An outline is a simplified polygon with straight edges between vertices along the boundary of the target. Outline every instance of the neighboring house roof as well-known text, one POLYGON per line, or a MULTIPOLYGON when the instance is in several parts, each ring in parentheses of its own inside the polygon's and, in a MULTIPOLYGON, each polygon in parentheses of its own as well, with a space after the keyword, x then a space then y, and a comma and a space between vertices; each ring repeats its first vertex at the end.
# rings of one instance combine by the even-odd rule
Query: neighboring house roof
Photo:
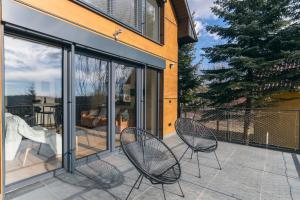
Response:
POLYGON ((185 44, 187 43, 196 42, 198 41, 197 36, 197 35, 193 22, 192 18, 187 1, 188 0, 172 0, 173 6, 177 17, 178 25, 178 39, 179 45, 185 44))

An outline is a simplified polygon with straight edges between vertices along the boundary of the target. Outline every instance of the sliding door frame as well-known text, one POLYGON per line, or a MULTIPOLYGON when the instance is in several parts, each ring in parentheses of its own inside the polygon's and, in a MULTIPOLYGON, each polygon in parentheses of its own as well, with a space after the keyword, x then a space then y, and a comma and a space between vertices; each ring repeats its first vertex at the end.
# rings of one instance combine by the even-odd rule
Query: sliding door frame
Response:
POLYGON ((152 70, 156 72, 156 86, 157 84, 156 91, 156 96, 157 96, 155 112, 156 112, 156 124, 155 131, 156 135, 155 136, 161 139, 162 139, 160 132, 160 116, 161 118, 160 111, 160 101, 161 85, 160 87, 161 70, 160 70, 146 66, 144 68, 143 78, 144 76, 143 85, 143 100, 144 98, 143 105, 144 103, 143 108, 144 111, 143 116, 143 126, 142 124, 143 129, 147 130, 147 90, 147 84, 149 83, 148 81, 147 70, 152 70))
MULTIPOLYGON (((140 128, 145 128, 146 118, 146 93, 145 89, 147 82, 146 70, 150 67, 143 64, 122 58, 115 57, 97 50, 75 44, 71 42, 25 29, 8 26, 6 27, 2 23, 0 27, 3 33, 0 36, 3 43, 4 39, 4 35, 11 35, 16 36, 21 39, 29 40, 43 44, 49 44, 58 47, 62 49, 62 81, 63 115, 63 145, 62 168, 47 172, 7 185, 5 185, 5 132, 2 130, 2 175, 2 181, 3 187, 2 194, 8 191, 10 191, 62 173, 66 171, 73 173, 77 166, 97 159, 101 156, 119 149, 115 147, 116 130, 115 119, 115 93, 116 71, 115 66, 111 63, 116 62, 131 67, 135 68, 136 74, 136 126, 140 128), (108 71, 109 75, 108 82, 108 130, 108 138, 107 150, 76 160, 75 149, 76 104, 75 89, 75 52, 81 52, 81 50, 85 51, 96 57, 103 58, 108 62, 108 71)), ((5 74, 4 53, 4 46, 3 44, 1 53, 2 57, 2 66, 1 70, 2 82, 2 112, 2 127, 5 127, 4 121, 5 107, 4 98, 5 100, 5 82, 4 78, 5 74)), ((159 135, 159 119, 160 87, 160 78, 157 79, 158 84, 157 93, 158 91, 157 122, 157 132, 159 135)), ((155 68, 150 69, 157 71, 159 78, 162 71, 155 68)))
POLYGON ((136 114, 135 112, 136 120, 136 127, 141 128, 142 128, 142 118, 141 111, 143 107, 142 104, 142 94, 143 84, 142 80, 143 74, 142 76, 144 66, 138 63, 133 62, 122 59, 116 58, 112 58, 111 61, 112 67, 111 65, 112 71, 112 83, 111 88, 113 88, 113 92, 112 94, 113 98, 112 105, 113 112, 112 113, 113 120, 111 126, 112 126, 114 130, 112 130, 112 145, 111 152, 112 152, 117 150, 121 148, 115 146, 116 130, 115 119, 116 121, 115 104, 115 94, 116 78, 115 73, 116 75, 116 69, 114 65, 112 63, 120 64, 125 66, 126 67, 134 68, 135 70, 135 86, 136 92, 135 101, 136 103, 135 108, 136 114))
POLYGON ((111 138, 113 137, 113 127, 109 124, 111 124, 113 115, 111 102, 114 102, 114 96, 111 94, 114 94, 114 88, 110 86, 114 79, 113 73, 114 69, 113 70, 111 62, 111 58, 104 55, 95 50, 88 49, 81 47, 77 47, 76 45, 72 45, 75 47, 72 50, 72 66, 70 78, 71 82, 71 86, 69 87, 72 92, 71 96, 72 100, 72 108, 71 133, 70 138, 72 138, 70 143, 72 151, 71 159, 72 166, 70 172, 74 172, 76 167, 96 160, 100 159, 101 156, 113 151, 112 146, 112 142, 111 138), (76 75, 75 62, 75 58, 76 54, 78 54, 97 59, 102 60, 107 62, 108 83, 108 87, 107 108, 107 120, 108 118, 107 127, 106 150, 103 150, 83 157, 76 159, 76 141, 75 137, 76 129, 76 93, 75 95, 76 81, 75 77, 76 75))
MULTIPOLYGON (((48 37, 41 35, 37 33, 36 34, 32 33, 24 32, 21 30, 16 30, 6 29, 4 25, 4 34, 0 36, 3 41, 5 36, 15 37, 22 40, 33 42, 38 44, 47 45, 57 48, 60 48, 62 53, 62 66, 61 70, 62 74, 61 80, 62 86, 62 93, 63 105, 62 103, 63 111, 63 130, 62 153, 62 167, 48 171, 14 182, 15 183, 6 184, 5 153, 5 133, 2 128, 2 150, 3 158, 2 156, 3 175, 3 193, 11 191, 25 186, 46 178, 51 177, 55 175, 63 173, 64 171, 68 171, 68 136, 69 129, 66 125, 68 121, 64 118, 68 111, 66 110, 67 106, 67 102, 66 99, 68 95, 66 92, 68 79, 66 72, 70 67, 69 61, 70 53, 70 43, 60 40, 55 39, 57 38, 48 37)), ((2 102, 3 100, 2 109, 2 126, 5 127, 5 118, 4 120, 5 112, 5 67, 4 48, 3 44, 3 51, 2 76, 2 102)))

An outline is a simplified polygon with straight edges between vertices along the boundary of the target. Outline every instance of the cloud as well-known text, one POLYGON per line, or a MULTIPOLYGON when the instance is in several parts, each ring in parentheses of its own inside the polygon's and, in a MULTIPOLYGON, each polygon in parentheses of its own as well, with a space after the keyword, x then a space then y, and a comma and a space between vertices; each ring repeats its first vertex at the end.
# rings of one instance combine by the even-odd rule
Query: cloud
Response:
POLYGON ((214 33, 209 33, 211 32, 206 31, 206 26, 209 25, 201 20, 195 20, 195 27, 196 31, 198 34, 198 36, 206 36, 211 38, 211 39, 216 41, 221 39, 221 38, 218 34, 214 33))
POLYGON ((205 29, 205 25, 199 20, 196 20, 195 23, 195 29, 196 31, 199 35, 200 36, 202 31, 205 29))
POLYGON ((6 88, 6 96, 14 95, 18 95, 25 94, 30 86, 34 84, 38 96, 59 96, 61 92, 62 76, 62 49, 53 47, 11 37, 7 36, 9 37, 5 37, 5 62, 6 70, 5 74, 6 88), (49 84, 49 90, 45 90, 44 86, 42 85, 49 84))
POLYGON ((188 2, 191 12, 195 12, 195 16, 196 20, 198 18, 206 19, 215 18, 217 17, 212 13, 211 8, 213 5, 214 0, 188 0, 188 2))

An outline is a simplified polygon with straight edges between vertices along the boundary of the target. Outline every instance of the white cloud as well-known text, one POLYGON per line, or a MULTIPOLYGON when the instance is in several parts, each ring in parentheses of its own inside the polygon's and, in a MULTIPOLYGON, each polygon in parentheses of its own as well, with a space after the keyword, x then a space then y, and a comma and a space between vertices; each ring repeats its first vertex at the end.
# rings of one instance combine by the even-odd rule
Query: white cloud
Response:
POLYGON ((216 16, 212 13, 211 8, 213 5, 214 0, 188 0, 189 5, 191 12, 195 12, 195 16, 196 20, 198 18, 207 19, 212 18, 216 18, 216 16))
POLYGON ((6 67, 5 78, 7 85, 6 94, 7 96, 14 95, 19 95, 24 94, 28 91, 28 86, 34 85, 38 96, 60 96, 61 90, 57 88, 60 87, 62 78, 62 50, 59 48, 52 47, 15 38, 11 37, 5 37, 5 63, 6 67), (49 90, 45 90, 42 86, 46 84, 50 85, 49 86, 49 90))
POLYGON ((207 31, 206 32, 206 27, 208 24, 203 22, 200 20, 196 20, 195 23, 195 27, 196 31, 199 35, 198 36, 204 35, 209 37, 213 39, 214 40, 220 40, 221 38, 220 36, 215 33, 211 33, 207 31))
POLYGON ((196 20, 195 23, 195 28, 196 32, 199 34, 200 37, 202 31, 206 28, 205 27, 203 23, 199 20, 196 20))

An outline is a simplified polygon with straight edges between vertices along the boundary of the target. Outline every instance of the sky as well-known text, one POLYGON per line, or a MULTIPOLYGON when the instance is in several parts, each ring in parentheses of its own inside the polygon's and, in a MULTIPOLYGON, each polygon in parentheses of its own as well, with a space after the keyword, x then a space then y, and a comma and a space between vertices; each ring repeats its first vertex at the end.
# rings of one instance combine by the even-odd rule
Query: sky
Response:
POLYGON ((4 42, 5 44, 5 83, 6 81, 5 92, 5 96, 22 95, 27 95, 30 88, 34 87, 37 96, 42 96, 61 97, 62 89, 62 49, 40 44, 8 36, 5 36, 4 42))
MULTIPOLYGON (((195 62, 201 61, 202 57, 201 55, 203 52, 202 48, 206 47, 210 47, 215 45, 224 43, 224 42, 218 35, 214 34, 210 34, 210 33, 206 31, 206 26, 209 25, 224 25, 224 23, 222 19, 220 19, 211 12, 211 8, 213 5, 213 1, 215 0, 188 0, 189 6, 192 14, 194 11, 195 15, 194 15, 196 22, 196 30, 199 34, 198 39, 199 40, 196 45, 197 51, 197 56, 195 62)), ((208 62, 210 61, 204 57, 203 64, 201 65, 201 69, 207 69, 211 68, 215 65, 208 62)))

